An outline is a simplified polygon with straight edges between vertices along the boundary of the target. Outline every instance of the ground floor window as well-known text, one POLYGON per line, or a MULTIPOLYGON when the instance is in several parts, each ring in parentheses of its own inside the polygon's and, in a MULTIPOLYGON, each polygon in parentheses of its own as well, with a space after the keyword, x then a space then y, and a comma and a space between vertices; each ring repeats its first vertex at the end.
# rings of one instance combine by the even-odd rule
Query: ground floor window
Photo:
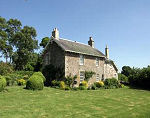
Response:
POLYGON ((98 73, 96 76, 96 82, 98 82, 100 80, 99 75, 98 73))
POLYGON ((81 71, 80 74, 80 84, 84 79, 84 71, 81 71))

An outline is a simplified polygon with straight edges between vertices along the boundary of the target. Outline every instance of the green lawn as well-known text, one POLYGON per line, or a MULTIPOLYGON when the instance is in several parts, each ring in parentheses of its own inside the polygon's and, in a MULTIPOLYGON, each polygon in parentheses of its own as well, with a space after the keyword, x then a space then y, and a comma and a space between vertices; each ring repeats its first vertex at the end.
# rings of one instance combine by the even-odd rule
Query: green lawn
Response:
POLYGON ((0 95, 0 118, 102 118, 110 118, 108 117, 117 118, 150 118, 150 91, 131 89, 128 88, 103 90, 95 90, 73 91, 65 91, 57 89, 45 87, 43 91, 36 91, 26 90, 22 88, 24 87, 7 87, 8 91, 9 92, 1 92, 0 95))

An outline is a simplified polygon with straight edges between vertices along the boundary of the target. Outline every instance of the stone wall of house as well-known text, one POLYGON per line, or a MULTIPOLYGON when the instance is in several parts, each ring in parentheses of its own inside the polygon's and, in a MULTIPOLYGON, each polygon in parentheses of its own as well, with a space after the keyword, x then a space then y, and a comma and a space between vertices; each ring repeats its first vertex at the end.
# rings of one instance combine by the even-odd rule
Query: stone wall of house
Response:
POLYGON ((104 66, 104 78, 110 78, 114 77, 114 78, 118 79, 118 74, 116 70, 115 69, 112 64, 108 63, 105 63, 104 66))
POLYGON ((47 65, 51 64, 55 66, 55 67, 64 68, 65 66, 65 53, 55 42, 51 42, 48 46, 46 51, 44 55, 44 60, 43 64, 44 66, 47 65))
POLYGON ((83 71, 92 71, 96 73, 89 81, 88 84, 90 85, 94 83, 95 81, 96 83, 96 77, 98 73, 99 75, 99 79, 102 79, 104 72, 104 60, 103 58, 99 58, 99 64, 100 65, 96 66, 96 57, 84 55, 83 54, 84 58, 84 65, 80 65, 79 62, 79 58, 80 60, 79 56, 80 56, 79 54, 71 53, 70 54, 69 52, 65 54, 65 76, 66 76, 70 74, 73 75, 71 76, 77 75, 77 81, 76 79, 77 83, 76 85, 77 87, 80 83, 80 72, 83 71))

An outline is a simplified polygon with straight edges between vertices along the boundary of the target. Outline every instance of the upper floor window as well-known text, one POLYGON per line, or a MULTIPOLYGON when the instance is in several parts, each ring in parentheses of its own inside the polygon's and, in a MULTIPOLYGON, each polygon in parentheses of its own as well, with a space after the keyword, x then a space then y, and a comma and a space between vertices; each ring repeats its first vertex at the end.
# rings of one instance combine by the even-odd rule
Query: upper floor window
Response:
POLYGON ((99 60, 100 59, 96 58, 96 66, 99 66, 99 60))
POLYGON ((84 71, 81 71, 80 74, 80 81, 81 83, 84 79, 84 71))
POLYGON ((82 55, 80 55, 79 65, 80 63, 80 65, 84 65, 84 56, 82 55))

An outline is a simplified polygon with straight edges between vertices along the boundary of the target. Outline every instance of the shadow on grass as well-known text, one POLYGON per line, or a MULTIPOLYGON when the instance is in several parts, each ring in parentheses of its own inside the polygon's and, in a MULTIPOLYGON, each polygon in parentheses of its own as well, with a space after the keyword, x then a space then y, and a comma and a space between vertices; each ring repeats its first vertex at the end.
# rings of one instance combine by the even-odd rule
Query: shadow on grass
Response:
POLYGON ((148 87, 143 87, 137 86, 129 85, 127 86, 131 89, 144 90, 150 91, 150 88, 148 87))

